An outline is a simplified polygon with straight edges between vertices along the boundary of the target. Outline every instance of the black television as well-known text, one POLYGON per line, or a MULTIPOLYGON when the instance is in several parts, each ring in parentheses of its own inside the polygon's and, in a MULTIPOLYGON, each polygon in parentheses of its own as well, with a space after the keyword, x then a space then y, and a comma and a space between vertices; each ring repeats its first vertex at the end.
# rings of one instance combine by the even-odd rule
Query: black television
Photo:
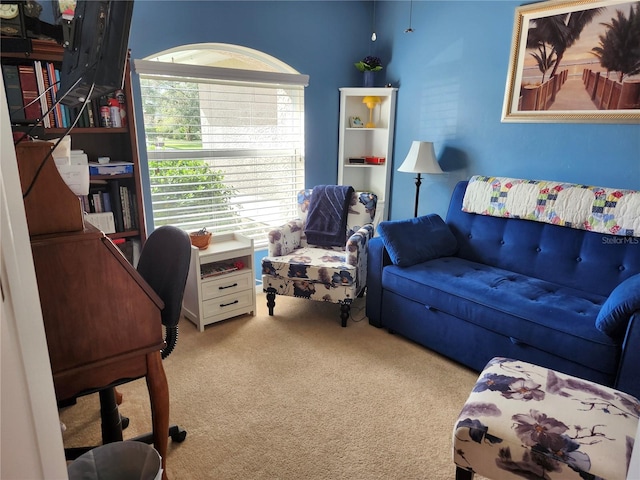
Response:
POLYGON ((134 0, 77 0, 74 16, 70 24, 70 35, 69 44, 65 46, 60 74, 60 83, 58 99, 62 104, 72 107, 80 105, 86 101, 100 97, 122 88, 128 51, 128 41, 134 0))

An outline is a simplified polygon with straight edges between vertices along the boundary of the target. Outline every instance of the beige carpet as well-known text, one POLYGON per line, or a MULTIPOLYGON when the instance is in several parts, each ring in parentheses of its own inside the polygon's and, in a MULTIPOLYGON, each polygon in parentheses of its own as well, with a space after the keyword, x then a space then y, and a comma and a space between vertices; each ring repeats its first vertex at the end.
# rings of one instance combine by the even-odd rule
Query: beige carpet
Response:
MULTIPOLYGON (((171 422, 185 427, 188 433, 184 443, 169 443, 167 470, 170 479, 361 479, 365 480, 416 479, 438 480, 455 478, 451 457, 451 435, 454 422, 478 374, 404 339, 369 325, 364 315, 364 298, 355 303, 347 329, 340 326, 338 305, 278 296, 274 318, 267 315, 264 295, 258 294, 258 316, 244 316, 208 326, 202 334, 184 318, 176 350, 164 362, 171 396, 171 422)), ((100 442, 98 395, 80 398, 77 405, 62 410, 60 419, 66 424, 65 447, 100 442)), ((144 379, 118 387, 125 399, 119 410, 132 420, 124 438, 150 430, 148 398, 144 379)))

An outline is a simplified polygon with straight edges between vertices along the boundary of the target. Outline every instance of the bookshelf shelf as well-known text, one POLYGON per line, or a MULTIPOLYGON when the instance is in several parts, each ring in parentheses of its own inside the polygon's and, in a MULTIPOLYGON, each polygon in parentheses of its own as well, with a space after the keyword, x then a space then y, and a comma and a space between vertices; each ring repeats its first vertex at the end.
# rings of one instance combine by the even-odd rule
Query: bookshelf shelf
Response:
POLYGON ((130 179, 135 177, 135 174, 124 173, 123 174, 107 175, 90 175, 90 180, 93 181, 97 181, 101 180, 106 181, 117 179, 130 179))
MULTIPOLYGON (((128 134, 130 129, 126 128, 116 128, 94 127, 75 127, 73 130, 73 135, 105 135, 128 134)), ((61 135, 65 133, 67 128, 46 128, 45 131, 50 135, 61 135)))
POLYGON ((119 232, 111 234, 108 234, 108 238, 109 237, 113 239, 123 238, 138 237, 140 236, 140 231, 138 230, 130 230, 132 231, 119 232))
MULTIPOLYGON (((125 101, 123 106, 126 120, 126 126, 115 128, 99 126, 100 116, 96 116, 98 101, 94 100, 93 114, 85 123, 92 126, 75 126, 70 133, 72 150, 84 150, 89 161, 96 161, 101 156, 109 156, 112 161, 133 162, 133 173, 110 175, 90 175, 90 196, 98 193, 103 197, 111 197, 105 203, 106 207, 100 202, 100 210, 93 209, 95 202, 82 198, 85 213, 100 213, 109 207, 113 213, 116 232, 106 234, 113 240, 119 240, 118 246, 133 265, 137 262, 137 255, 146 237, 144 210, 135 121, 129 62, 127 61, 123 90, 125 101)), ((52 41, 42 40, 31 40, 31 52, 4 52, 0 43, 0 55, 5 83, 7 83, 6 68, 15 70, 24 67, 37 71, 36 65, 42 66, 44 77, 53 79, 54 72, 60 68, 64 51, 61 46, 52 41)), ((52 140, 61 137, 67 130, 67 126, 72 124, 73 118, 53 115, 49 115, 49 127, 35 129, 40 140, 52 140), (61 118, 65 118, 65 126, 61 124, 61 118)), ((25 105, 22 77, 18 78, 17 87, 14 91, 21 106, 25 105)), ((11 108, 9 88, 6 88, 11 113, 21 109, 11 108)), ((14 130, 25 131, 25 127, 15 122, 14 130)), ((16 96, 12 98, 15 106, 16 96)))

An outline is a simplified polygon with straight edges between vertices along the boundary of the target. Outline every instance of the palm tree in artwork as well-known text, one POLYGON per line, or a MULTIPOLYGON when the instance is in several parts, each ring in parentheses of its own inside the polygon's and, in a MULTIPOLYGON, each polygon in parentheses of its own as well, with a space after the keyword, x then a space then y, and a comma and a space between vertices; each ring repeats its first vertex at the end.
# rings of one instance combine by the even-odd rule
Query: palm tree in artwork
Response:
POLYGON ((600 45, 592 49, 592 53, 600 59, 600 63, 609 72, 613 71, 617 72, 621 83, 626 75, 634 75, 640 73, 640 3, 635 3, 635 10, 632 4, 628 19, 620 10, 616 10, 616 17, 613 17, 609 23, 602 23, 607 29, 605 34, 599 36, 600 45))
POLYGON ((538 48, 540 44, 545 43, 551 45, 555 51, 556 55, 556 61, 550 76, 554 76, 563 58, 565 51, 578 40, 583 30, 603 8, 595 8, 581 11, 572 12, 540 18, 532 20, 534 26, 529 29, 529 34, 527 40, 527 47, 532 48, 538 48))
POLYGON ((547 47, 545 43, 538 44, 538 51, 530 54, 536 61, 539 69, 542 74, 542 79, 541 83, 544 83, 545 79, 546 72, 550 69, 554 67, 557 62, 557 57, 553 48, 552 48, 550 52, 547 51, 547 47))

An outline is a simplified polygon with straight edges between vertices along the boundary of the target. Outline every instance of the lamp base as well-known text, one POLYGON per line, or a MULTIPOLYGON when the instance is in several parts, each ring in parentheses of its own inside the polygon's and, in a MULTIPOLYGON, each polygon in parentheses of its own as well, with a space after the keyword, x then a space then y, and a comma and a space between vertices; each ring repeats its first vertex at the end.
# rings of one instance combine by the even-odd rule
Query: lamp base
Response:
POLYGON ((415 181, 416 189, 415 203, 414 210, 414 217, 417 217, 418 215, 419 195, 421 183, 421 174, 417 172, 416 183, 415 181))

